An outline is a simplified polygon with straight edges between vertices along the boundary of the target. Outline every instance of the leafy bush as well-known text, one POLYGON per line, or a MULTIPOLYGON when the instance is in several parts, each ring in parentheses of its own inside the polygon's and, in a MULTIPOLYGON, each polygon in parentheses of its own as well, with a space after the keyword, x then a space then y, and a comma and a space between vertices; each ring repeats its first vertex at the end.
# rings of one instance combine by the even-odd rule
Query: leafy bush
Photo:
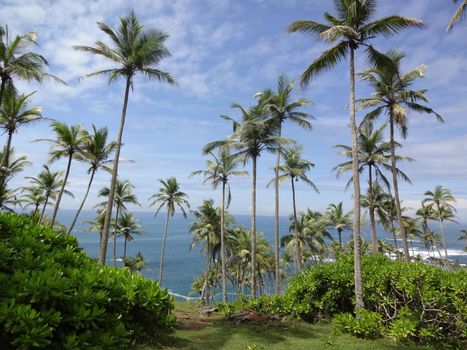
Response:
POLYGON ((374 312, 370 312, 363 309, 358 311, 358 316, 356 319, 352 314, 348 313, 338 314, 333 318, 333 322, 335 330, 343 332, 352 334, 358 337, 367 338, 374 338, 380 336, 383 330, 383 325, 381 321, 381 314, 374 312))
POLYGON ((0 343, 8 349, 24 349, 39 348, 60 349, 79 349, 90 348, 103 349, 126 348, 129 343, 137 339, 153 336, 155 332, 171 327, 174 323, 174 317, 170 314, 173 307, 173 300, 166 290, 159 287, 158 283, 144 278, 127 270, 110 267, 100 267, 83 252, 74 237, 56 233, 47 227, 35 224, 28 217, 11 214, 0 214, 0 297, 0 343))

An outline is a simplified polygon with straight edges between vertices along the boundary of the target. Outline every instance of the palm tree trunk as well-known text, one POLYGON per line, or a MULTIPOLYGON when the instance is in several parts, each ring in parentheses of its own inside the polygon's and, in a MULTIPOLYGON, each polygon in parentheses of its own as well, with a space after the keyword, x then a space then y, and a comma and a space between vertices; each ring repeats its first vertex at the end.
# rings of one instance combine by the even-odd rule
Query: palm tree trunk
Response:
POLYGON ((128 240, 126 235, 125 234, 124 241, 124 246, 123 259, 123 263, 125 262, 126 256, 127 246, 127 242, 128 240))
POLYGON ((393 220, 391 220, 391 225, 393 237, 394 242, 396 250, 397 251, 398 251, 397 238, 396 240, 395 228, 393 220))
POLYGON ((96 171, 97 170, 93 169, 91 175, 90 180, 88 184, 87 190, 79 208, 77 212, 69 229, 68 234, 72 234, 71 233, 77 221, 81 211, 87 199, 93 180, 96 171))
POLYGON ((227 303, 226 277, 225 244, 225 208, 225 188, 226 184, 224 181, 222 184, 222 194, 221 217, 221 263, 222 285, 222 297, 223 303, 227 303))
POLYGON ((298 272, 300 272, 302 268, 301 248, 299 240, 298 223, 297 217, 296 202, 295 192, 294 179, 295 178, 291 177, 292 193, 293 207, 294 223, 296 239, 296 250, 297 268, 298 272))
MULTIPOLYGON (((0 189, 4 189, 4 187, 6 183, 6 178, 8 177, 8 173, 9 169, 7 169, 7 168, 9 164, 9 159, 11 147, 12 135, 13 133, 9 131, 8 134, 7 142, 5 146, 4 152, 1 164, 0 174, 1 178, 0 183, 0 189)), ((0 208, 3 204, 2 201, 1 203, 0 201, 0 208)))
POLYGON ((354 269, 355 291, 356 302, 355 307, 359 309, 364 307, 363 297, 361 266, 361 251, 360 243, 361 239, 360 232, 360 193, 359 170, 359 164, 357 148, 357 131, 355 117, 356 112, 355 101, 355 52, 353 46, 350 49, 350 125, 352 137, 352 167, 354 207, 353 213, 354 213, 353 233, 354 237, 354 269))
MULTIPOLYGON (((443 220, 440 218, 439 217, 440 230, 442 238, 442 241, 444 249, 446 261, 448 264, 448 257, 446 240, 445 235, 443 220)), ((440 206, 441 205, 437 204, 438 212, 439 214, 440 210, 440 206)))
POLYGON ((251 228, 251 275, 252 273, 251 280, 251 298, 256 298, 256 176, 257 158, 255 155, 252 162, 253 163, 252 178, 252 205, 251 228))
POLYGON ((369 186, 370 190, 369 192, 371 197, 369 201, 369 211, 370 221, 371 231, 372 245, 372 249, 373 253, 377 253, 378 251, 378 241, 376 229, 375 212, 373 201, 374 197, 372 196, 374 195, 373 190, 372 167, 370 164, 369 169, 369 186))
POLYGON ((391 166, 393 181, 394 196, 398 221, 400 229, 401 237, 403 245, 403 250, 406 261, 410 261, 410 258, 408 242, 405 227, 403 223, 402 213, 399 196, 398 182, 396 169, 395 151, 394 128, 394 121, 392 116, 392 112, 390 112, 390 138, 391 160, 391 166))
POLYGON ((68 177, 70 172, 72 159, 73 158, 73 154, 69 154, 68 162, 66 171, 62 186, 57 198, 54 209, 50 225, 50 227, 53 227, 54 225, 57 213, 58 213, 59 207, 63 193, 64 192, 68 177))
POLYGON ((342 233, 342 229, 338 228, 338 232, 339 244, 341 248, 342 246, 342 238, 341 240, 342 233))
POLYGON ((132 76, 128 74, 126 81, 124 100, 121 116, 120 124, 117 143, 115 152, 115 156, 113 165, 110 189, 106 208, 106 212, 102 234, 102 241, 99 252, 99 265, 105 265, 108 241, 109 232, 111 220, 112 213, 112 209, 115 193, 116 184, 118 175, 118 168, 123 132, 125 121, 130 87, 131 83, 132 76))
POLYGON ((116 266, 116 262, 117 246, 117 231, 118 225, 119 209, 117 205, 116 212, 115 221, 115 225, 113 239, 113 266, 116 266))
POLYGON ((44 205, 42 210, 41 213, 39 220, 39 224, 42 220, 45 212, 46 206, 47 206, 50 195, 48 194, 47 193, 44 205))
POLYGON ((3 97, 4 93, 7 80, 7 78, 3 77, 1 78, 0 93, 0 107, 1 107, 3 99, 3 97))
POLYGON ((206 253, 206 262, 205 275, 205 279, 203 289, 203 291, 206 307, 209 303, 209 279, 210 261, 211 261, 210 257, 208 253, 206 253))
MULTIPOLYGON (((274 239, 275 247, 274 245, 275 259, 275 275, 274 286, 275 294, 278 295, 279 293, 280 264, 280 249, 279 226, 279 170, 281 155, 281 148, 279 147, 276 152, 275 182, 275 196, 274 229, 274 239)), ((281 137, 281 123, 279 126, 279 137, 281 137)))
POLYGON ((166 239, 167 235, 169 218, 169 211, 167 207, 167 214, 166 219, 164 232, 162 244, 161 254, 160 265, 159 279, 159 283, 162 287, 163 273, 163 268, 165 249, 166 239))

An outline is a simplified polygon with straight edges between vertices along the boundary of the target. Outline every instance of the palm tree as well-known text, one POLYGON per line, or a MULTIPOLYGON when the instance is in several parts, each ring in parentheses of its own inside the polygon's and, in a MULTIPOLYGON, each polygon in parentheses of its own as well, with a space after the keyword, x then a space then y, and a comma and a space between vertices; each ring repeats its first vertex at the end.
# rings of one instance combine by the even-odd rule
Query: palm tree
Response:
POLYGON ((7 25, 4 27, 0 26, 0 77, 1 81, 0 86, 0 106, 1 106, 7 85, 13 85, 13 78, 17 78, 24 81, 35 81, 41 83, 44 79, 48 77, 63 83, 60 79, 53 75, 45 72, 45 69, 48 64, 47 60, 41 55, 27 50, 29 46, 37 44, 37 32, 31 32, 21 35, 17 35, 13 38, 10 37, 7 25))
POLYGON ((229 148, 225 147, 220 148, 217 156, 211 152, 209 152, 213 160, 207 160, 207 169, 193 172, 192 175, 204 174, 204 183, 210 182, 215 189, 220 185, 222 185, 221 221, 220 233, 221 235, 221 266, 223 302, 227 303, 226 276, 225 238, 225 209, 229 207, 231 199, 231 193, 229 181, 230 177, 247 175, 247 171, 240 171, 236 170, 240 162, 238 159, 230 154, 229 148), (225 199, 226 191, 227 189, 227 204, 225 199))
POLYGON ((190 208, 189 204, 187 200, 188 197, 186 193, 180 191, 180 187, 175 177, 170 177, 166 180, 158 179, 162 186, 160 189, 149 198, 151 207, 158 205, 155 214, 155 218, 164 206, 167 212, 161 251, 159 278, 160 285, 162 285, 163 277, 163 269, 166 239, 167 235, 169 218, 175 214, 176 206, 180 209, 184 218, 187 218, 185 207, 190 208))
MULTIPOLYGON (((460 0, 461 2, 459 6, 448 23, 447 30, 448 31, 452 30, 453 26, 464 17, 465 12, 467 8, 467 0, 460 0)), ((458 3, 460 1, 458 0, 453 0, 454 3, 458 3)))
POLYGON ((270 119, 266 119, 269 98, 260 98, 257 104, 249 108, 245 108, 238 104, 233 104, 232 107, 240 110, 242 114, 242 121, 238 122, 228 116, 223 116, 223 118, 232 121, 234 132, 224 140, 211 142, 204 147, 203 151, 207 153, 216 148, 223 147, 229 147, 237 151, 236 156, 243 158, 244 164, 251 159, 252 163, 252 203, 251 226, 251 255, 252 261, 251 266, 252 270, 251 285, 251 296, 256 297, 256 220, 256 200, 257 158, 266 150, 274 153, 280 143, 285 143, 286 140, 278 137, 278 125, 270 119))
POLYGON ((34 208, 31 216, 36 220, 39 214, 39 207, 45 202, 45 198, 43 189, 36 185, 34 186, 26 187, 22 189, 21 203, 25 203, 24 208, 31 206, 34 208))
POLYGON ((464 240, 464 251, 467 251, 467 229, 464 229, 460 231, 461 235, 459 236, 459 240, 464 240))
POLYGON ((18 131, 19 127, 28 125, 42 119, 41 113, 42 109, 39 107, 35 107, 28 109, 28 101, 32 94, 26 95, 17 95, 12 86, 9 84, 3 94, 3 103, 0 108, 0 130, 2 128, 7 135, 7 141, 2 156, 0 166, 0 187, 2 187, 8 174, 9 169, 7 165, 9 161, 12 139, 13 134, 18 131))
MULTIPOLYGON (((317 194, 319 191, 315 184, 308 178, 306 173, 312 169, 315 165, 312 163, 302 158, 303 146, 297 146, 289 149, 282 149, 282 154, 284 161, 284 163, 278 167, 279 173, 278 182, 281 183, 286 180, 290 179, 292 191, 293 215, 295 222, 298 222, 297 217, 295 190, 295 182, 300 180, 311 187, 317 194)), ((300 272, 302 267, 301 251, 300 244, 296 244, 296 249, 297 263, 298 272, 300 272)), ((298 231, 296 233, 298 237, 298 231)))
MULTIPOLYGON (((373 189, 374 185, 374 181, 380 181, 390 190, 390 184, 383 171, 391 171, 390 160, 390 143, 384 140, 384 132, 387 124, 384 124, 374 131, 373 122, 367 122, 359 128, 359 133, 357 143, 359 166, 359 173, 362 173, 367 167, 368 171, 368 181, 369 185, 368 194, 366 198, 370 220, 370 228, 372 240, 372 247, 373 253, 378 253, 378 239, 376 231, 375 210, 375 204, 371 197, 376 193, 373 189)), ((332 170, 337 170, 337 176, 352 169, 352 160, 339 164, 332 170)), ((336 145, 335 147, 342 150, 341 155, 352 158, 352 147, 344 145, 336 145)), ((407 175, 401 169, 396 168, 397 175, 411 184, 411 182, 407 175)), ((412 158, 396 155, 396 161, 400 162, 404 160, 413 161, 412 158)), ((347 183, 347 189, 352 181, 352 176, 347 183)), ((397 148, 402 146, 398 143, 396 143, 397 148)), ((362 206, 365 202, 366 201, 362 201, 362 206)))
POLYGON ((144 268, 146 264, 145 265, 144 257, 141 252, 138 252, 134 258, 126 258, 124 261, 124 266, 130 269, 131 272, 140 272, 144 268))
POLYGON ((438 221, 440 225, 440 229, 442 238, 442 243, 444 248, 445 254, 445 258, 448 259, 447 247, 443 221, 448 220, 452 220, 453 212, 455 209, 452 203, 456 202, 455 198, 450 190, 441 186, 436 186, 435 191, 427 191, 424 195, 426 196, 422 203, 431 207, 432 207, 434 216, 438 221))
MULTIPOLYGON (((61 177, 63 176, 62 172, 52 172, 47 165, 43 165, 43 170, 39 173, 37 177, 26 177, 26 179, 30 179, 32 184, 42 189, 45 198, 43 207, 39 218, 39 222, 41 222, 44 216, 45 211, 50 199, 55 199, 64 187, 65 180, 61 177)), ((63 193, 73 197, 72 193, 66 190, 63 190, 63 193)))
MULTIPOLYGON (((127 180, 122 181, 118 180, 116 185, 116 189, 113 204, 115 208, 115 216, 114 223, 118 223, 120 214, 124 213, 127 209, 127 204, 140 205, 137 198, 133 193, 135 187, 127 180)), ((112 261, 114 266, 116 265, 117 243, 117 237, 118 233, 116 227, 115 227, 113 235, 113 257, 112 261)), ((109 197, 110 193, 110 189, 107 187, 103 187, 98 193, 98 197, 109 197)), ((107 209, 107 201, 99 203, 94 207, 99 207, 104 213, 107 209)), ((104 236, 102 233, 102 238, 104 236)))
POLYGON ((122 215, 119 219, 117 226, 116 224, 116 229, 119 234, 124 237, 124 245, 123 260, 125 263, 126 257, 127 247, 127 243, 133 240, 135 235, 139 235, 144 234, 144 231, 140 230, 141 225, 131 213, 127 213, 122 215))
POLYGON ((339 202, 338 204, 330 204, 327 209, 326 215, 327 227, 336 230, 338 234, 339 241, 339 245, 342 246, 342 232, 345 230, 352 230, 351 218, 352 212, 344 213, 343 207, 343 203, 339 202))
POLYGON ((374 108, 365 117, 366 120, 373 120, 383 113, 388 116, 390 128, 390 138, 391 160, 392 176, 395 202, 397 211, 397 215, 403 246, 405 258, 409 260, 409 254, 407 238, 403 225, 398 183, 398 176, 396 164, 397 159, 395 153, 396 144, 394 132, 395 124, 399 128, 404 139, 407 135, 408 111, 414 111, 420 113, 434 114, 442 122, 442 117, 432 109, 421 103, 429 102, 425 94, 427 90, 411 90, 410 87, 415 80, 422 77, 426 66, 422 65, 411 71, 406 74, 402 74, 400 68, 400 63, 405 54, 392 50, 385 55, 393 62, 391 66, 371 68, 359 74, 360 78, 368 82, 374 90, 370 97, 361 100, 361 108, 374 108))
POLYGON ((397 253, 398 251, 399 253, 396 236, 396 231, 394 223, 397 219, 397 212, 394 197, 389 193, 387 193, 382 190, 381 186, 375 185, 370 196, 372 201, 376 204, 375 209, 379 219, 379 223, 383 226, 386 232, 392 233, 395 248, 397 253))
POLYGON ((104 58, 117 65, 116 67, 89 73, 87 77, 106 75, 109 79, 109 83, 120 78, 124 78, 126 82, 121 116, 114 161, 105 221, 103 233, 103 238, 99 253, 99 264, 105 264, 109 230, 112 214, 112 208, 118 175, 119 160, 130 89, 133 85, 135 74, 140 73, 149 78, 173 84, 177 83, 170 74, 154 67, 159 64, 161 60, 171 55, 165 44, 168 34, 156 29, 144 30, 135 13, 131 11, 129 15, 120 18, 120 22, 118 30, 113 29, 104 23, 98 22, 98 26, 110 39, 114 46, 112 47, 101 41, 96 41, 95 46, 73 46, 77 50, 91 53, 104 58))
POLYGON ((424 239, 428 241, 428 243, 427 241, 429 247, 433 245, 433 241, 430 238, 432 234, 430 229, 428 225, 428 222, 433 220, 436 219, 434 215, 434 211, 432 206, 426 205, 422 202, 421 207, 416 211, 416 215, 421 223, 422 225, 423 235, 424 239))
POLYGON ((355 53, 361 46, 366 47, 366 55, 370 62, 379 66, 390 63, 385 56, 380 53, 368 43, 371 39, 380 36, 387 36, 395 34, 406 28, 423 26, 423 22, 416 19, 394 15, 381 18, 370 22, 377 8, 377 0, 336 0, 334 2, 337 13, 336 17, 327 12, 323 15, 328 23, 324 24, 310 20, 300 20, 294 22, 287 28, 288 32, 301 32, 315 36, 318 40, 322 40, 328 43, 337 43, 336 45, 325 51, 305 70, 300 79, 301 86, 306 86, 316 75, 337 65, 340 61, 349 56, 350 84, 350 126, 352 138, 352 167, 354 198, 354 242, 354 255, 356 308, 363 308, 362 284, 361 280, 360 237, 360 189, 358 167, 357 132, 355 117, 356 112, 355 103, 355 53))
MULTIPOLYGON (((96 218, 93 220, 88 220, 83 222, 83 224, 91 225, 84 231, 87 232, 97 232, 99 233, 100 243, 102 239, 102 232, 105 219, 105 212, 102 210, 97 210, 96 214, 96 218)), ((114 224, 116 223, 112 222, 112 226, 116 225, 114 224)))
POLYGON ((70 235, 77 221, 81 211, 85 203, 91 188, 95 174, 100 168, 110 173, 110 169, 106 165, 111 162, 109 159, 116 146, 116 142, 107 142, 108 134, 108 128, 97 129, 93 124, 93 134, 83 143, 80 154, 78 158, 83 161, 89 163, 88 173, 90 176, 88 186, 80 206, 73 220, 68 232, 70 235))
POLYGON ((70 173, 72 160, 81 157, 81 153, 83 145, 89 138, 89 135, 82 125, 74 125, 70 126, 61 122, 55 121, 50 124, 55 134, 55 139, 40 139, 35 141, 47 141, 52 143, 52 149, 50 153, 50 163, 63 158, 67 158, 67 165, 63 183, 60 191, 58 194, 55 204, 51 220, 50 226, 53 227, 59 208, 62 196, 70 173))
MULTIPOLYGON (((280 137, 282 133, 282 125, 285 121, 289 120, 306 130, 311 130, 311 123, 308 121, 313 117, 306 113, 296 110, 309 105, 312 103, 307 99, 303 98, 294 101, 290 101, 294 86, 294 81, 290 82, 286 75, 282 74, 278 79, 277 90, 274 92, 267 90, 256 95, 259 97, 270 97, 269 108, 272 118, 278 123, 278 136, 280 137)), ((279 294, 280 255, 279 226, 279 168, 281 161, 281 147, 278 147, 276 151, 275 184, 275 215, 274 233, 275 249, 275 294, 279 294)))

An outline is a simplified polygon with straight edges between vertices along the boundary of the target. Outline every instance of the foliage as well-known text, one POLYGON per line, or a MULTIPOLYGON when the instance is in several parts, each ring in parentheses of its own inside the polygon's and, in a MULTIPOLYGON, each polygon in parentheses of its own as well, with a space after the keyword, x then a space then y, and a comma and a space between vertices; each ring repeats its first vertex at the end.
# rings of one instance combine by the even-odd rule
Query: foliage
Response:
POLYGON ((125 269, 117 269, 109 267, 99 267, 82 251, 74 237, 57 233, 44 226, 33 223, 28 217, 1 213, 0 218, 0 283, 3 287, 0 291, 0 343, 9 346, 13 349, 29 349, 35 347, 55 349, 74 349, 95 348, 104 349, 125 348, 129 342, 151 336, 159 329, 164 329, 173 325, 174 317, 170 314, 173 307, 173 301, 166 289, 161 289, 157 283, 146 279, 125 269))
POLYGON ((358 337, 367 338, 376 338, 381 334, 383 329, 383 325, 381 321, 381 315, 376 312, 370 312, 364 309, 359 309, 357 312, 358 317, 354 318, 353 314, 347 313, 339 314, 334 317, 333 322, 336 331, 340 331, 354 335, 358 337))

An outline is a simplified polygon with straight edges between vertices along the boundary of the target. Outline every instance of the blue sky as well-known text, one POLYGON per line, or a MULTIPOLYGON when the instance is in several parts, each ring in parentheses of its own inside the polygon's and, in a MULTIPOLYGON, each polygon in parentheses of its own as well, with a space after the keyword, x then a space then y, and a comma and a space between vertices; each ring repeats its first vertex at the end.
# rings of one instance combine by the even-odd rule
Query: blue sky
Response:
MULTIPOLYGON (((103 78, 78 80, 85 73, 110 66, 104 61, 73 50, 72 46, 78 44, 92 45, 96 39, 107 40, 96 26, 97 20, 115 26, 119 17, 134 9, 145 27, 156 27, 170 34, 167 44, 173 56, 161 62, 160 68, 171 72, 180 84, 177 88, 137 77, 130 97, 120 176, 133 182, 143 210, 147 210, 147 198, 158 189, 158 179, 176 175, 184 191, 188 193, 192 207, 196 207, 206 198, 213 198, 219 203, 219 193, 202 184, 202 178, 189 178, 190 171, 204 168, 206 158, 201 155, 201 147, 211 141, 227 137, 232 125, 218 117, 223 113, 237 118, 238 113, 229 107, 232 102, 248 105, 254 102, 253 95, 265 88, 274 88, 279 74, 284 73, 296 81, 304 69, 325 48, 310 37, 300 34, 286 34, 285 29, 294 19, 322 19, 323 11, 333 11, 332 1, 259 0, 243 1, 212 0, 196 1, 104 1, 69 1, 15 0, 1 2, 0 23, 8 25, 12 34, 35 30, 39 31, 39 45, 37 49, 50 61, 50 71, 68 82, 68 87, 49 82, 41 85, 18 83, 21 92, 37 91, 32 104, 43 106, 45 116, 72 124, 107 126, 112 137, 116 137, 122 102, 123 82, 109 86, 103 78)), ((423 19, 428 28, 407 31, 393 38, 376 40, 374 44, 380 51, 395 47, 408 55, 403 65, 405 71, 424 63, 429 66, 426 76, 417 86, 427 88, 431 106, 445 117, 444 125, 425 115, 410 115, 409 135, 401 153, 415 158, 416 162, 402 166, 414 183, 401 185, 401 197, 407 207, 417 208, 425 191, 440 185, 450 188, 458 199, 459 219, 467 222, 467 105, 465 101, 467 90, 467 21, 457 25, 452 33, 446 34, 445 27, 456 6, 445 0, 396 0, 380 2, 378 16, 396 13, 423 19)), ((317 118, 313 123, 313 132, 306 132, 287 124, 283 133, 304 145, 304 156, 317 165, 309 174, 320 190, 319 195, 300 183, 297 188, 298 208, 324 210, 330 202, 344 201, 347 209, 351 209, 351 191, 344 191, 347 178, 337 179, 331 169, 341 160, 333 146, 340 143, 350 144, 348 124, 348 68, 344 62, 334 70, 322 75, 297 95, 308 98, 316 104, 306 110, 317 118)), ((45 122, 22 130, 14 136, 13 143, 18 153, 27 155, 32 164, 23 175, 35 175, 48 157, 49 145, 45 143, 31 143, 34 139, 53 136, 45 122)), ((265 187, 272 177, 273 156, 264 154, 259 161, 258 198, 258 214, 273 214, 273 189, 265 187)), ((230 212, 247 215, 250 208, 250 177, 232 180, 233 199, 230 212)), ((85 165, 74 162, 69 188, 77 197, 64 199, 63 208, 76 208, 83 195, 88 180, 85 165)), ((98 189, 109 182, 109 175, 102 173, 97 176, 87 207, 91 208, 97 201, 95 195, 98 189)), ((285 183, 281 191, 281 214, 288 215, 291 210, 290 188, 285 183)), ((357 82, 357 95, 363 97, 370 93, 363 82, 357 82)), ((368 66, 359 54, 357 69, 362 70, 368 66)), ((55 162, 51 168, 63 171, 65 162, 55 162)), ((14 185, 26 185, 28 181, 18 177, 14 185)))

